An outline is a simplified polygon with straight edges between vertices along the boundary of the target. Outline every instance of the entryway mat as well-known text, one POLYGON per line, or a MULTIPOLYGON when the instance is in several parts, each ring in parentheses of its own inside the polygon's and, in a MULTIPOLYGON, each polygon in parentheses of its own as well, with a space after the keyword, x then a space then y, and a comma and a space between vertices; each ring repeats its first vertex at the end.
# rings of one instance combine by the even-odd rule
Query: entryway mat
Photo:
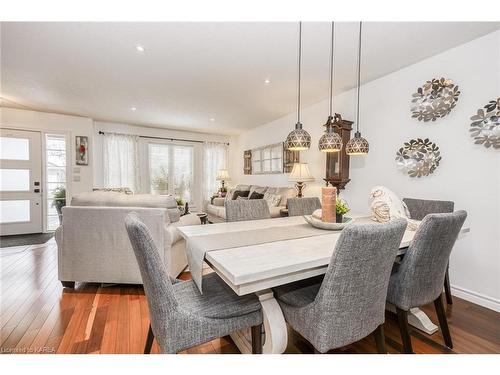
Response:
POLYGON ((53 237, 54 233, 38 233, 34 234, 12 235, 4 236, 0 236, 0 248, 10 247, 17 246, 23 246, 39 244, 44 244, 53 237))

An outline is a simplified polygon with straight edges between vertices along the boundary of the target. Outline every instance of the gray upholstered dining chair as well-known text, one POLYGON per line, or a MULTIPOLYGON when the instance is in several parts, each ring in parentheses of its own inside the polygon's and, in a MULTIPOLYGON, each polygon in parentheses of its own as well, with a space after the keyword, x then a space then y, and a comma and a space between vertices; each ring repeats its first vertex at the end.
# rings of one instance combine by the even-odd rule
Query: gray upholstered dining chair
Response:
POLYGON ((267 219, 271 217, 269 207, 267 203, 264 199, 238 199, 236 200, 230 200, 225 202, 226 221, 229 222, 250 220, 267 219))
POLYGON ((338 348, 357 341, 373 333, 379 353, 386 353, 383 327, 388 284, 393 264, 407 225, 405 220, 398 219, 382 224, 353 225, 344 229, 337 242, 325 275, 322 281, 316 278, 301 281, 274 288, 275 295, 289 325, 311 343, 317 352, 324 353, 331 349, 338 348))
POLYGON ((394 268, 389 283, 387 301, 396 306, 397 315, 405 353, 413 353, 408 323, 408 311, 412 308, 434 302, 441 330, 446 346, 453 347, 442 300, 442 291, 445 274, 451 251, 467 215, 464 210, 453 213, 431 214, 425 216, 400 264, 394 268))
MULTIPOLYGON (((450 213, 454 212, 454 201, 429 200, 409 198, 404 198, 403 202, 407 205, 411 218, 417 220, 422 220, 426 215, 434 213, 450 213)), ((449 275, 449 266, 447 266, 444 282, 444 287, 447 304, 453 304, 449 275)))
POLYGON ((287 200, 288 214, 290 216, 295 216, 310 215, 317 209, 321 209, 321 203, 318 197, 299 198, 297 197, 295 198, 290 198, 287 200))
POLYGON ((207 275, 203 278, 203 294, 200 294, 196 286, 191 280, 172 284, 167 273, 167 269, 159 256, 158 249, 152 239, 146 226, 135 214, 131 213, 126 217, 125 224, 140 270, 149 308, 150 324, 144 353, 150 353, 154 337, 156 338, 162 352, 167 353, 176 353, 192 347, 229 334, 233 332, 251 327, 252 339, 252 353, 262 353, 261 335, 262 321, 261 305, 255 295, 250 295, 239 297, 214 273, 207 275))

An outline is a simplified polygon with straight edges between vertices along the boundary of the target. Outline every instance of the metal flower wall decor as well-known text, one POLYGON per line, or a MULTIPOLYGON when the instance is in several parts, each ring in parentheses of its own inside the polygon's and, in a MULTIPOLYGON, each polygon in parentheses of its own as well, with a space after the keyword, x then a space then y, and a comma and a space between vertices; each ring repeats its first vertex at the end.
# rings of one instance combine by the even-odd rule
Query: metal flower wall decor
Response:
POLYGON ((500 149, 500 98, 491 101, 469 119, 472 120, 470 132, 475 144, 481 144, 485 147, 489 149, 492 145, 494 149, 500 149))
POLYGON ((411 105, 412 118, 417 118, 417 120, 427 122, 432 121, 436 121, 436 119, 444 117, 449 114, 452 109, 456 106, 460 92, 458 86, 454 84, 452 80, 442 78, 429 80, 423 86, 418 88, 416 93, 412 94, 412 107, 411 105))
POLYGON ((427 138, 423 140, 419 138, 420 139, 413 139, 404 143, 404 146, 400 148, 397 152, 395 160, 396 160, 399 168, 411 177, 418 177, 427 176, 433 173, 439 165, 441 158, 439 147, 427 138))

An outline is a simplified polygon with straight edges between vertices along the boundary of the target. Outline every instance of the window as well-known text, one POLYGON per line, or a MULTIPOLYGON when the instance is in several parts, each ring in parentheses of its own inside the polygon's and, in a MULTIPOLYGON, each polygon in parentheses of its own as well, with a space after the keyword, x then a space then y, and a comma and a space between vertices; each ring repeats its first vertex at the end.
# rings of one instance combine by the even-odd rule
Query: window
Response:
POLYGON ((194 150, 193 146, 189 146, 173 144, 155 143, 149 143, 149 168, 150 192, 156 194, 170 194, 192 204, 194 196, 193 191, 194 184, 193 181, 193 172, 194 150))
POLYGON ((66 189, 67 185, 66 170, 66 139, 64 135, 50 134, 46 134, 46 190, 46 216, 47 230, 55 230, 59 225, 59 216, 61 207, 66 203, 66 189))
POLYGON ((252 149, 252 174, 268 174, 283 173, 283 143, 279 143, 255 149, 252 149))

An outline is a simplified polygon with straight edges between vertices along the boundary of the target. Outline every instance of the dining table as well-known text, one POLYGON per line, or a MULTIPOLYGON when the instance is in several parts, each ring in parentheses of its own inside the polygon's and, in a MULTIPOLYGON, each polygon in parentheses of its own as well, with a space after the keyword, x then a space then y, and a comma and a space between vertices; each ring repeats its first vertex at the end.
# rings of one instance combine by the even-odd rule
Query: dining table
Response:
MULTIPOLYGON (((287 346, 288 336, 285 318, 277 301, 274 297, 272 288, 278 286, 324 274, 328 268, 337 241, 341 234, 341 230, 331 231, 309 235, 303 226, 308 224, 303 216, 297 216, 247 221, 227 222, 214 224, 177 227, 186 242, 186 249, 192 274, 193 243, 202 250, 201 257, 204 263, 215 272, 239 296, 253 293, 257 295, 262 306, 264 333, 263 353, 283 353, 287 346), (302 228, 302 235, 297 235, 295 228, 302 228), (268 236, 273 232, 276 236, 268 236), (243 239, 238 243, 237 238, 243 239)), ((412 308, 407 316, 410 325, 428 334, 434 334, 438 328, 420 308, 412 308)), ((231 337, 242 353, 251 353, 251 343, 249 330, 232 333, 231 337)), ((412 241, 416 231, 406 229, 396 256, 403 256, 412 241)), ((353 225, 375 223, 369 214, 349 214, 353 225)), ((469 231, 468 227, 462 227, 461 234, 469 231)), ((395 311, 395 307, 388 304, 387 309, 395 311)))

